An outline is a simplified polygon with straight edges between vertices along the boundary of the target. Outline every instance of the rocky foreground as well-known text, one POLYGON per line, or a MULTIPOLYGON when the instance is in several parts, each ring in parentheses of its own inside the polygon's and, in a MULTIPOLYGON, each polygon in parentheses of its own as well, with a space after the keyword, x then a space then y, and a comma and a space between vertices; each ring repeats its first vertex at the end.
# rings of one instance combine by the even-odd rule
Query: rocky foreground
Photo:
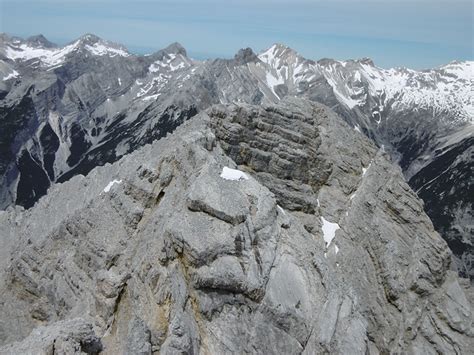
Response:
POLYGON ((177 128, 176 132, 134 152, 111 165, 96 168, 86 177, 79 175, 62 184, 53 185, 45 196, 29 211, 16 206, 0 213, 0 296, 0 354, 97 354, 251 353, 278 354, 467 354, 474 348, 471 306, 451 266, 452 253, 434 229, 418 198, 405 182, 400 169, 390 162, 388 155, 322 105, 295 99, 285 99, 278 105, 254 106, 246 104, 214 106, 177 128))

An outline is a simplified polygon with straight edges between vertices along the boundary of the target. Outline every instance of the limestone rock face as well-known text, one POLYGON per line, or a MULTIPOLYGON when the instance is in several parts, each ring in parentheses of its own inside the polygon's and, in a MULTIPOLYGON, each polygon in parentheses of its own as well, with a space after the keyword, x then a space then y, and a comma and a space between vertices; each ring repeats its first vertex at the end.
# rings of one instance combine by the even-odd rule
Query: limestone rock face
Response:
POLYGON ((450 267, 451 253, 423 211, 423 205, 382 150, 354 131, 325 106, 297 99, 286 99, 277 105, 255 106, 244 104, 215 106, 179 127, 172 135, 144 147, 114 163, 94 169, 87 177, 77 176, 66 183, 55 185, 34 207, 26 211, 20 208, 0 212, 0 354, 39 353, 172 354, 176 353, 359 354, 413 353, 418 354, 466 354, 473 347, 472 308, 450 267), (248 179, 226 178, 222 173, 224 167, 241 170, 248 179))

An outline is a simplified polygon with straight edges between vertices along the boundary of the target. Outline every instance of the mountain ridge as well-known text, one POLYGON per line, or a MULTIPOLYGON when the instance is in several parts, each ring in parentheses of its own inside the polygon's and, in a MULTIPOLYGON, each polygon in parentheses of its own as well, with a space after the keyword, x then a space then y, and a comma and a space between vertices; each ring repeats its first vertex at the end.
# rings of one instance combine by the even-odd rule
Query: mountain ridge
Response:
MULTIPOLYGON (((344 59, 324 58, 319 59, 316 61, 325 61, 327 60, 341 63, 348 62, 358 62, 372 65, 382 69, 387 69, 408 70, 420 72, 424 72, 445 67, 454 64, 460 64, 468 62, 473 62, 473 60, 459 60, 455 59, 435 67, 427 68, 429 67, 415 69, 408 66, 392 66, 387 68, 383 67, 378 67, 370 57, 362 57, 360 58, 348 58, 344 59)), ((85 33, 73 40, 66 42, 63 46, 49 41, 43 34, 32 35, 26 38, 19 36, 9 34, 5 32, 0 32, 0 39, 6 41, 7 39, 12 40, 19 40, 27 42, 31 42, 40 39, 40 42, 48 43, 54 47, 63 48, 76 42, 88 36, 125 48, 128 46, 112 41, 104 40, 103 38, 92 33, 85 33)), ((294 52, 304 58, 298 51, 283 43, 279 42, 275 42, 269 47, 259 51, 251 50, 258 55, 267 51, 275 46, 288 49, 294 52)), ((164 49, 158 49, 146 54, 130 52, 131 55, 146 57, 154 54, 164 49)), ((166 48, 175 45, 184 48, 182 44, 178 42, 171 42, 166 48)), ((206 60, 208 60, 223 58, 218 56, 213 56, 206 60)), ((240 49, 238 49, 234 55, 238 53, 240 49)))
POLYGON ((267 104, 276 103, 288 96, 297 96, 321 103, 333 109, 352 127, 372 139, 379 147, 383 147, 402 168, 413 189, 423 191, 431 216, 442 216, 443 225, 436 225, 445 238, 455 244, 461 241, 466 253, 457 256, 474 266, 472 231, 457 228, 458 221, 472 219, 472 201, 468 200, 472 183, 461 184, 460 178, 473 170, 470 139, 474 108, 471 96, 473 62, 453 62, 440 68, 427 71, 415 71, 408 69, 383 69, 376 67, 370 59, 339 61, 328 59, 316 61, 305 58, 286 45, 275 45, 258 54, 249 49, 240 50, 234 58, 197 61, 188 57, 185 48, 175 43, 148 56, 137 56, 128 52, 124 47, 88 34, 65 46, 54 49, 36 48, 25 55, 21 49, 23 43, 5 44, 6 35, 0 36, 0 94, 0 113, 8 128, 1 133, 0 176, 2 183, 0 194, 0 207, 5 208, 16 202, 30 208, 55 182, 65 181, 77 174, 85 175, 96 166, 113 162, 143 145, 165 136, 185 121, 213 105, 246 102, 252 104, 267 104), (460 202, 446 197, 446 203, 429 199, 431 189, 455 195, 462 197, 460 202), (433 172, 441 166, 450 178, 433 181, 433 172), (459 157, 460 161, 449 158, 454 154, 459 157), (35 181, 31 174, 41 177, 35 181))

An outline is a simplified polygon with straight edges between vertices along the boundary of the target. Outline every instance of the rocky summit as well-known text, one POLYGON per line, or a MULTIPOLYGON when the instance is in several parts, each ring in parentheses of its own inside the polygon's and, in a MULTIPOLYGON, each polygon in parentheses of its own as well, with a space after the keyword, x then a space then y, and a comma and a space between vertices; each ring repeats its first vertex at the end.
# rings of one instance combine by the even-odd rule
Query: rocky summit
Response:
POLYGON ((115 162, 124 156, 174 131, 179 125, 216 104, 246 103, 260 105, 274 104, 288 97, 298 97, 329 106, 357 133, 362 133, 390 155, 394 163, 399 165, 409 185, 424 202, 424 209, 453 252, 455 265, 460 275, 474 281, 474 179, 473 139, 474 105, 472 94, 474 61, 453 62, 438 68, 418 71, 405 68, 382 69, 367 58, 357 60, 307 59, 285 45, 276 44, 258 54, 249 48, 238 51, 234 58, 200 61, 190 58, 181 44, 175 43, 150 55, 142 56, 131 53, 124 46, 87 34, 64 46, 56 46, 41 35, 24 39, 0 33, 0 209, 4 210, 15 205, 31 208, 54 184, 65 182, 77 175, 86 175, 97 166, 115 162))
MULTIPOLYGON (((217 354, 240 353, 284 354, 469 354, 474 347, 470 290, 463 287, 452 267, 452 253, 424 211, 422 202, 406 183, 401 169, 394 164, 390 155, 324 105, 306 100, 286 97, 277 104, 254 105, 246 103, 216 104, 179 126, 172 134, 139 148, 111 164, 93 168, 87 176, 77 175, 52 187, 32 208, 10 207, 0 213, 0 354, 177 354, 217 354)), ((250 53, 242 52, 238 61, 256 60, 250 53)))

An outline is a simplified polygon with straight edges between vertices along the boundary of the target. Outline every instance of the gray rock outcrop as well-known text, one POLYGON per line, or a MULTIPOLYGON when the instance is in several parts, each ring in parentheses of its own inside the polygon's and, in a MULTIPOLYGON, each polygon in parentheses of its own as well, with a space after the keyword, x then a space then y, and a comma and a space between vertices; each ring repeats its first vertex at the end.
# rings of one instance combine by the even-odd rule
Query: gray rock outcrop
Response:
POLYGON ((95 169, 86 177, 76 175, 70 181, 52 186, 32 209, 11 208, 0 213, 0 254, 0 353, 10 354, 34 350, 63 353, 150 354, 198 353, 335 354, 468 354, 473 345, 472 310, 455 272, 450 270, 451 252, 434 229, 419 199, 404 181, 401 170, 393 165, 384 151, 353 130, 325 106, 297 99, 285 99, 279 105, 255 106, 245 104, 216 106, 178 127, 174 133, 115 162, 95 169), (224 174, 223 167, 242 171, 246 179, 224 174))

